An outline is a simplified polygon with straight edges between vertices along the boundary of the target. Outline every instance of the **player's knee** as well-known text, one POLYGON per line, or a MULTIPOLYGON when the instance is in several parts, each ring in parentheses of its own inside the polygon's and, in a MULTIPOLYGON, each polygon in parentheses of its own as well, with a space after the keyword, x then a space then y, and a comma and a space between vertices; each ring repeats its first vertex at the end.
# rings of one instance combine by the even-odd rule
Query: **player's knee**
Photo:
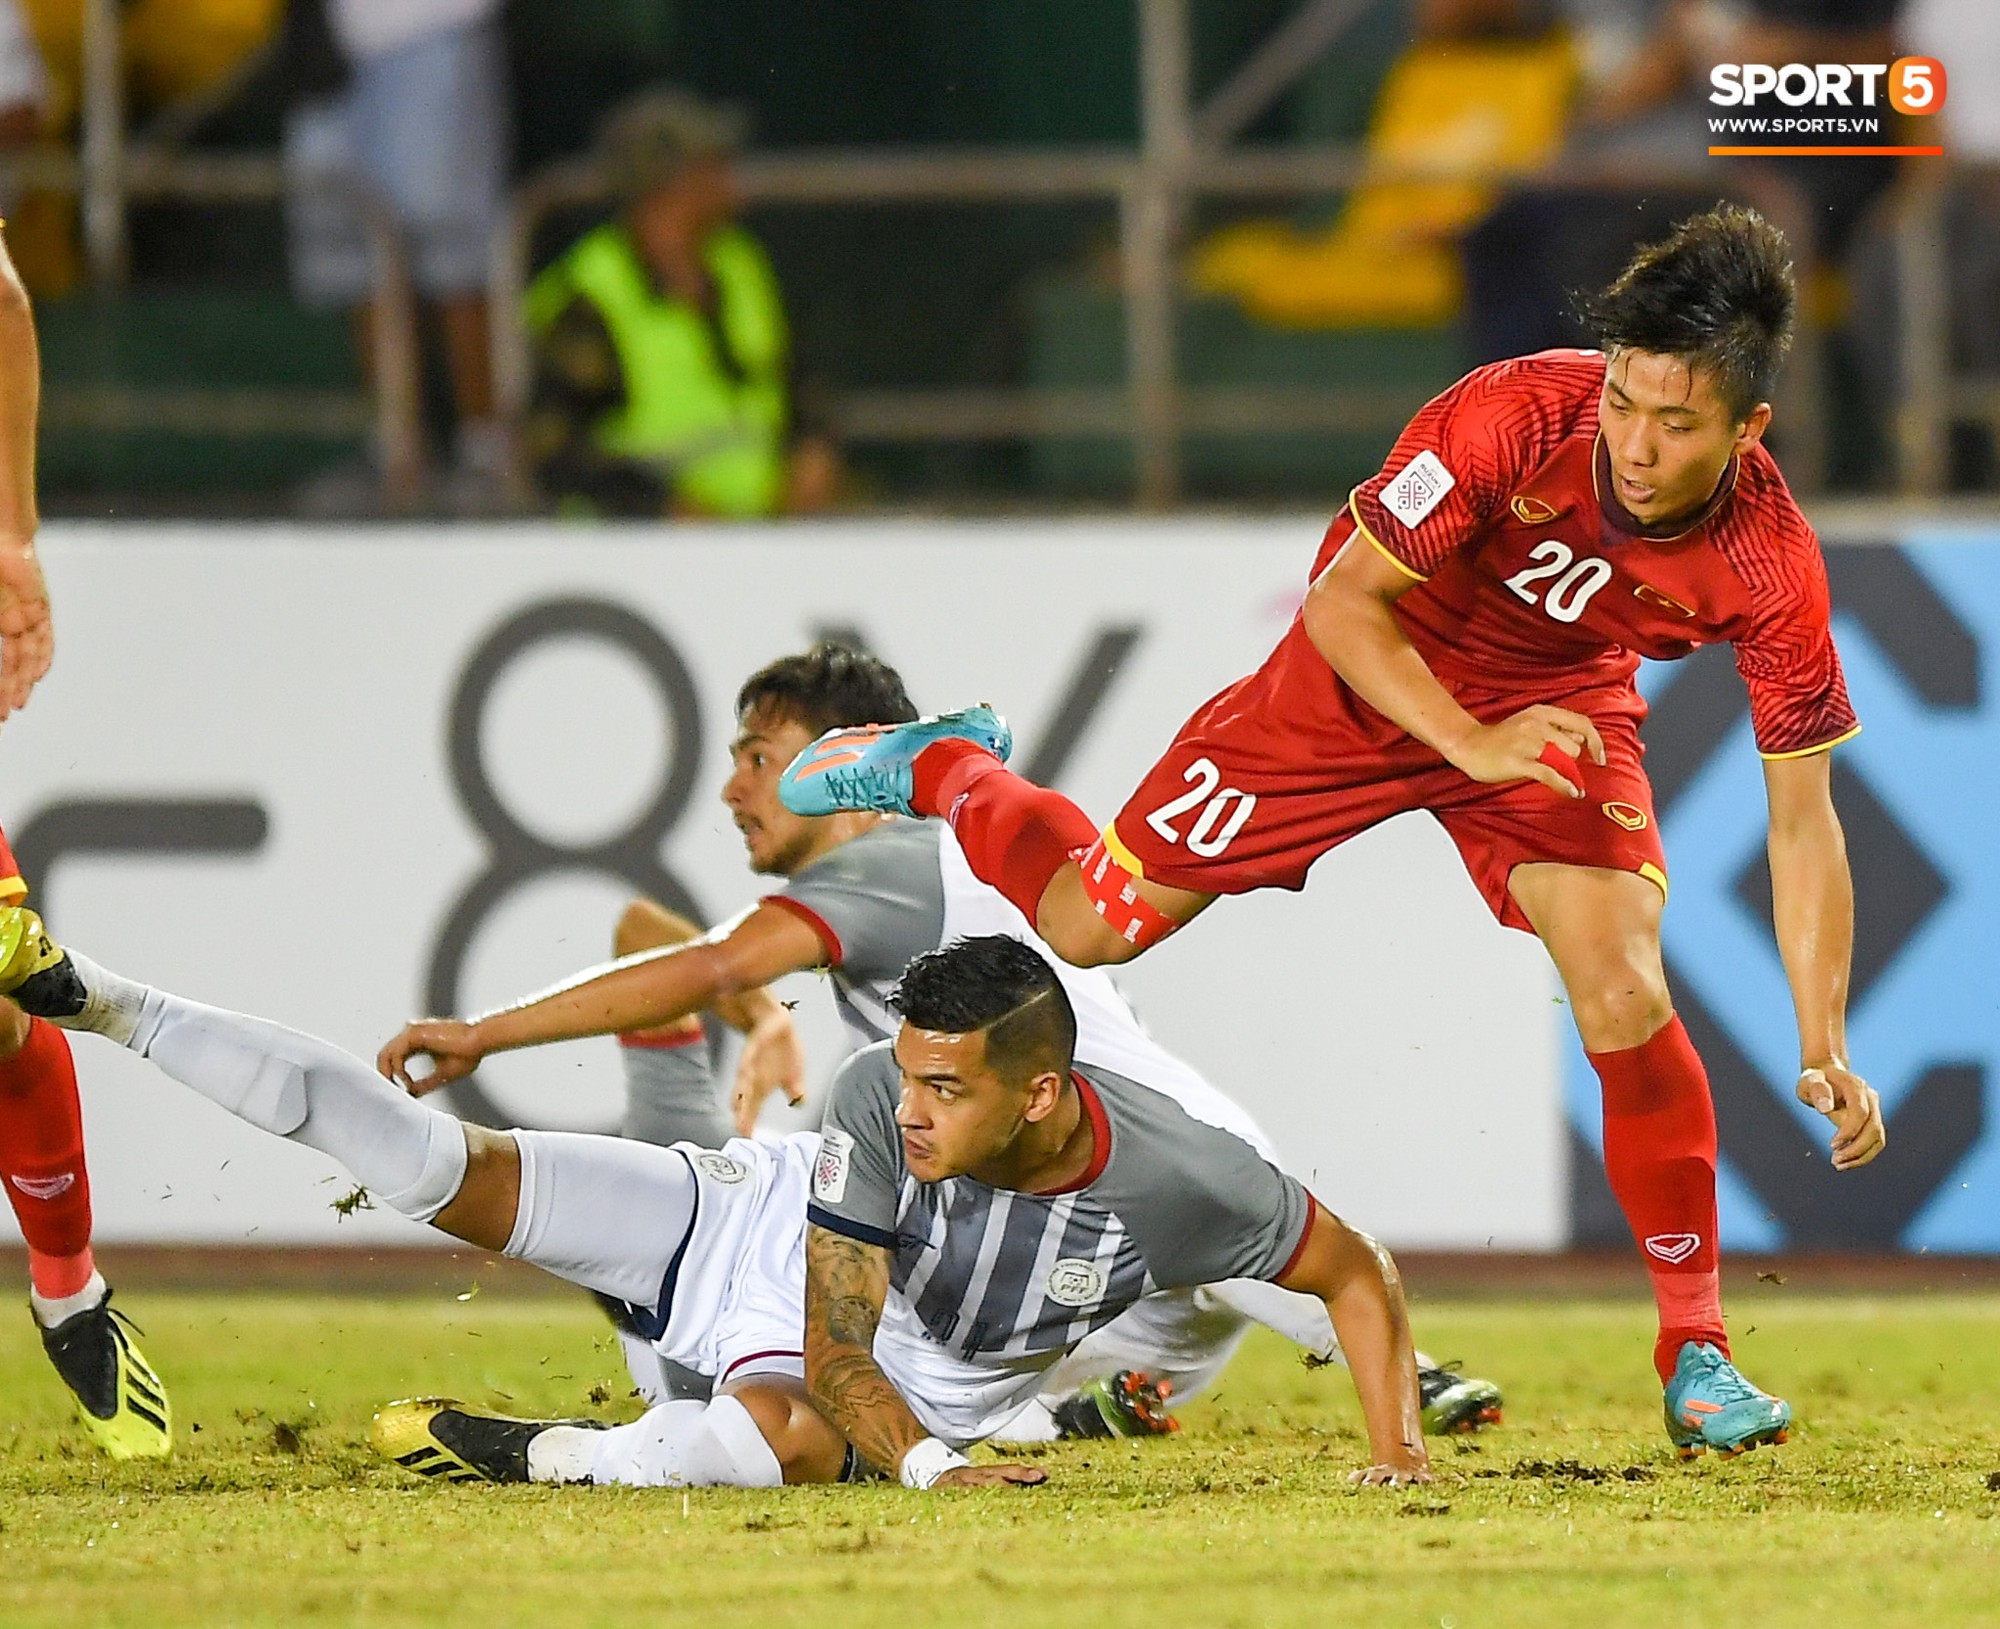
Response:
POLYGON ((465 1147, 463 1172, 449 1198, 429 1220, 442 1231, 489 1250, 504 1251, 513 1233, 519 1204, 521 1175, 520 1148, 512 1134, 465 1123, 459 1127, 465 1147))
POLYGON ((1663 979, 1643 969, 1622 968, 1584 988, 1570 991, 1574 1018, 1587 1051, 1621 1050, 1642 1045, 1672 1017, 1672 1000, 1663 979))
POLYGON ((697 936, 700 930, 685 918, 649 898, 639 897, 629 902, 614 929, 613 954, 621 957, 684 942, 697 936))

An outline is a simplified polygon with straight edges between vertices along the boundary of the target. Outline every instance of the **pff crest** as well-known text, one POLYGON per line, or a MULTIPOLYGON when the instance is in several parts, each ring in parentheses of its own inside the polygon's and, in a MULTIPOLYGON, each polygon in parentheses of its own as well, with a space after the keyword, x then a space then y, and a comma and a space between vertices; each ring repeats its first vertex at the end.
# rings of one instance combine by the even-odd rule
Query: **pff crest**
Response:
POLYGON ((1063 1307, 1080 1308, 1091 1305, 1101 1300, 1108 1282, 1105 1272, 1097 1263, 1089 1259, 1072 1257, 1058 1260, 1052 1265, 1045 1282, 1045 1292, 1049 1300, 1063 1307))

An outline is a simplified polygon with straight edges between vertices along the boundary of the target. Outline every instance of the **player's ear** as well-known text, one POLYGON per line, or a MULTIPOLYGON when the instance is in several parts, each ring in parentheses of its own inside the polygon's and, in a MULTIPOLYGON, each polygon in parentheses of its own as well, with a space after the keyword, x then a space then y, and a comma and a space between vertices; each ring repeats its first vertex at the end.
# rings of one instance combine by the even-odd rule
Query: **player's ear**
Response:
POLYGON ((1738 455, 1745 454, 1761 440, 1771 420, 1772 410, 1769 402, 1759 402, 1750 411, 1737 432, 1733 452, 1738 455))
POLYGON ((1028 1084, 1028 1100, 1025 1110, 1025 1119, 1032 1123, 1041 1121, 1054 1111, 1061 1098, 1065 1078, 1062 1072, 1053 1070, 1036 1074, 1028 1084))

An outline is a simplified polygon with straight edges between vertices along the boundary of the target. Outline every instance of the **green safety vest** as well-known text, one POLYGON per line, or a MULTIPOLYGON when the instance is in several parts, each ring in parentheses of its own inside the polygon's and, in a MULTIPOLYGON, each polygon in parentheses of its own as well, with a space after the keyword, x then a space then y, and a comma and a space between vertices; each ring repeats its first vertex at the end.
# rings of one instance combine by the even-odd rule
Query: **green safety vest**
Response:
POLYGON ((740 518, 769 515, 781 507, 785 486, 787 325, 775 277, 763 250, 748 233, 734 226, 717 230, 702 244, 702 260, 716 290, 717 318, 743 376, 733 376, 717 354, 714 331, 693 305, 657 290, 623 226, 613 221, 588 233, 536 279, 527 294, 526 313, 531 331, 545 332, 579 294, 593 303, 607 328, 622 370, 627 401, 593 426, 596 443, 607 454, 657 466, 676 495, 708 512, 740 518))

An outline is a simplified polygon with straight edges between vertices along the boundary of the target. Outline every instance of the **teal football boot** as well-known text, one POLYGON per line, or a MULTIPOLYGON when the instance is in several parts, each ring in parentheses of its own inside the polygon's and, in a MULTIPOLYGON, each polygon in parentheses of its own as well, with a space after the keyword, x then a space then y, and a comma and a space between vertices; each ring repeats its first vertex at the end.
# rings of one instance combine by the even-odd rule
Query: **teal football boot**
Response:
POLYGON ((786 808, 797 815, 818 817, 844 811, 880 811, 911 815, 919 812, 912 808, 914 761, 924 749, 939 741, 957 739, 978 746, 1004 762, 1012 751, 1011 730, 991 708, 983 704, 895 725, 834 729, 822 735, 796 757, 779 778, 779 797, 786 808))
POLYGON ((1777 1444, 1787 1441, 1793 1412, 1787 1402, 1762 1392, 1745 1379, 1724 1354, 1711 1343, 1689 1341, 1681 1347, 1674 1374, 1665 1389, 1664 1406, 1666 1429, 1682 1459, 1693 1459, 1710 1448, 1728 1458, 1766 1443, 1777 1444))

